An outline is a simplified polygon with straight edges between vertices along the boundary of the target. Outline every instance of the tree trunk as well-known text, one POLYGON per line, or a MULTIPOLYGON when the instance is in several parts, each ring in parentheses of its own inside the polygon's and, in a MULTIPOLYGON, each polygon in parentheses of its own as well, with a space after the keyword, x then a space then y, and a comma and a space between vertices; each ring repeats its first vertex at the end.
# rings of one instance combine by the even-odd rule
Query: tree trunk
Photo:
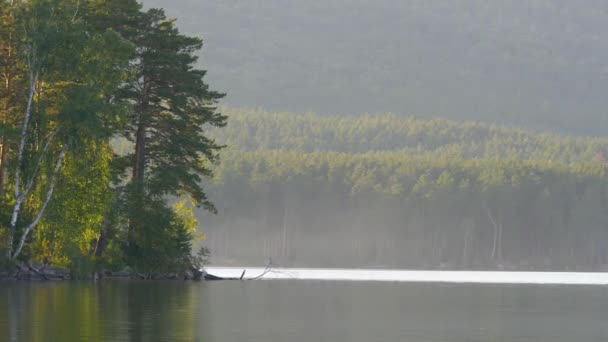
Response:
MULTIPOLYGON (((29 234, 37 225, 41 219, 52 197, 54 190, 56 184, 57 176, 61 168, 63 160, 65 156, 66 150, 65 145, 61 151, 57 159, 50 181, 49 188, 47 191, 46 197, 42 205, 33 221, 26 227, 21 237, 18 245, 13 254, 8 258, 13 259, 18 257, 21 252, 24 245, 25 241, 29 234)), ((9 243, 13 243, 11 239, 9 243)))
POLYGON ((463 259, 462 263, 465 268, 468 267, 470 257, 469 256, 470 254, 469 249, 470 251, 470 246, 472 243, 471 239, 472 235, 473 226, 472 224, 467 222, 465 230, 464 243, 462 261, 463 259))
POLYGON ((21 176, 21 169, 23 165, 28 132, 29 123, 31 116, 33 102, 38 75, 33 72, 29 52, 27 58, 30 70, 29 71, 29 92, 27 100, 27 104, 24 116, 17 159, 15 174, 15 200, 16 200, 11 217, 8 240, 9 241, 9 245, 7 249, 7 257, 12 260, 14 256, 13 253, 13 246, 17 222, 21 207, 27 193, 27 188, 22 191, 21 176))
POLYGON ((104 251, 107 244, 107 232, 109 224, 109 220, 107 216, 105 217, 103 223, 101 231, 93 252, 93 255, 98 258, 102 256, 104 251))
MULTIPOLYGON (((130 202, 139 201, 144 198, 144 182, 146 162, 146 136, 147 132, 146 121, 146 115, 148 110, 150 90, 145 76, 142 80, 143 83, 141 97, 138 105, 136 109, 138 118, 137 125, 137 129, 135 139, 135 149, 133 158, 132 173, 132 178, 131 182, 134 186, 132 195, 136 196, 136 198, 132 198, 130 202)), ((141 233, 142 228, 138 222, 130 218, 129 221, 127 236, 127 242, 128 246, 134 246, 137 239, 137 235, 141 233)))
POLYGON ((503 222, 502 215, 499 215, 498 220, 498 228, 497 249, 497 259, 499 263, 502 263, 503 259, 503 251, 502 247, 503 243, 503 222))
POLYGON ((5 139, 7 138, 2 137, 1 140, 2 141, 0 145, 0 179, 0 205, 3 201, 6 187, 6 178, 5 174, 6 164, 6 160, 8 147, 6 144, 5 139))
POLYGON ((284 198, 283 208, 282 237, 282 243, 281 250, 282 248, 281 254, 283 258, 283 262, 286 262, 288 253, 287 250, 287 218, 288 220, 287 213, 287 208, 286 199, 284 198))
MULTIPOLYGON (((146 130, 144 125, 140 121, 136 136, 135 152, 133 160, 133 165, 132 182, 135 187, 133 190, 136 197, 136 201, 144 197, 144 186, 143 182, 145 173, 145 143, 146 130)), ((133 246, 137 239, 137 234, 140 233, 140 224, 136 221, 130 218, 127 237, 129 246, 133 246)))
POLYGON ((493 235, 492 250, 491 255, 493 260, 497 260, 498 251, 499 235, 499 229, 500 231, 499 225, 493 215, 491 210, 488 207, 487 212, 487 214, 490 220, 493 227, 493 235))
POLYGON ((136 133, 136 140, 134 161, 133 168, 133 181, 142 181, 144 177, 145 167, 145 140, 146 130, 143 124, 141 122, 136 133))

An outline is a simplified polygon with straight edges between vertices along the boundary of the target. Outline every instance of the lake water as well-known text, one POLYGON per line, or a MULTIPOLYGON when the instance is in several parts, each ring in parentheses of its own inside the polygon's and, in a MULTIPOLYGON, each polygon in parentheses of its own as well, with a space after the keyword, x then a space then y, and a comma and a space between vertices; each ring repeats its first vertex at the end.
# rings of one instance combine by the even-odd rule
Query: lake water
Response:
POLYGON ((225 278, 247 279, 320 280, 350 281, 399 282, 446 283, 510 284, 565 285, 608 285, 608 273, 602 272, 585 273, 581 272, 515 272, 493 271, 451 271, 405 270, 355 269, 284 268, 236 267, 206 267, 208 273, 225 278))
POLYGON ((271 342, 307 342, 322 341, 345 342, 403 341, 422 342, 461 342, 490 341, 545 342, 608 341, 608 288, 600 286, 449 284, 341 282, 297 280, 263 280, 259 281, 194 282, 148 282, 114 281, 94 283, 0 283, 0 341, 180 341, 233 342, 248 341, 271 342))

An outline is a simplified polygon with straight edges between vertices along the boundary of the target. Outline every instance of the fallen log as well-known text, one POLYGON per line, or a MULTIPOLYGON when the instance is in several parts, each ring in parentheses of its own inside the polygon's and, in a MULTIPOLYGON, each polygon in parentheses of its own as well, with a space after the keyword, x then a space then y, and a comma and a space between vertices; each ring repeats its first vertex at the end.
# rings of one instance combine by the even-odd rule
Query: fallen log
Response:
POLYGON ((206 280, 212 281, 225 280, 230 280, 230 278, 225 278, 217 276, 207 273, 205 273, 204 278, 206 280))

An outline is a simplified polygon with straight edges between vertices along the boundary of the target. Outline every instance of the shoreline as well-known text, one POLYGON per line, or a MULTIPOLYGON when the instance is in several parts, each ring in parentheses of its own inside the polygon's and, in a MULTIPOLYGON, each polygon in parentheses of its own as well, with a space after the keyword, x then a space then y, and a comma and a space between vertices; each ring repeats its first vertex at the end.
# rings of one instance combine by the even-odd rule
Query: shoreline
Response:
POLYGON ((87 275, 74 275, 71 270, 36 264, 22 264, 16 266, 14 272, 0 271, 0 281, 31 281, 35 282, 56 281, 65 281, 88 280, 97 281, 106 280, 160 280, 183 281, 195 281, 204 280, 207 276, 206 272, 200 270, 194 269, 187 271, 148 274, 123 271, 118 271, 114 272, 105 270, 93 272, 87 275))
POLYGON ((448 271, 420 270, 351 269, 309 268, 218 267, 220 266, 205 267, 202 271, 197 270, 175 273, 144 274, 140 273, 101 271, 85 276, 73 276, 69 270, 50 267, 37 267, 28 265, 13 273, 7 272, 0 272, 0 281, 33 282, 74 281, 84 280, 89 281, 118 280, 179 281, 282 280, 338 281, 351 282, 383 282, 445 284, 485 284, 508 285, 567 285, 608 286, 608 272, 560 272, 554 271, 538 272, 516 271, 448 271))

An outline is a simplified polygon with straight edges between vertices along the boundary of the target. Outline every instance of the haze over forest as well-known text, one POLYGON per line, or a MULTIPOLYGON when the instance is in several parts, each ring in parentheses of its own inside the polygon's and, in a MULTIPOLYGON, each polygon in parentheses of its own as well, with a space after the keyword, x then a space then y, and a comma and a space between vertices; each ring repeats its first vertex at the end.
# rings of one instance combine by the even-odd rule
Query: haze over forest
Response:
POLYGON ((215 180, 205 186, 219 211, 218 215, 198 214, 200 225, 208 235, 206 242, 216 262, 240 264, 262 263, 270 258, 276 263, 309 267, 363 267, 484 269, 488 268, 578 270, 600 269, 608 262, 608 190, 606 186, 608 138, 575 138, 483 124, 455 122, 443 119, 429 120, 402 119, 395 115, 366 116, 355 118, 251 111, 224 108, 222 112, 231 118, 227 127, 208 131, 229 148, 222 153, 222 163, 215 169, 215 180))
POLYGON ((270 258, 283 265, 334 267, 569 269, 602 269, 608 262, 608 201, 606 183, 608 140, 599 137, 607 135, 608 42, 600 38, 608 28, 608 4, 591 0, 583 6, 572 1, 492 2, 477 0, 453 1, 325 1, 285 2, 277 0, 227 2, 184 0, 177 2, 151 0, 145 5, 164 7, 184 31, 204 38, 203 62, 210 83, 227 94, 222 112, 229 116, 228 127, 209 131, 221 143, 227 144, 214 180, 205 185, 220 214, 196 213, 216 263, 261 264, 270 258))
POLYGON ((205 38, 203 61, 208 71, 208 82, 229 93, 224 103, 241 107, 259 107, 273 111, 332 113, 347 115, 392 112, 402 115, 486 121, 575 134, 600 135, 607 133, 608 81, 608 40, 603 38, 608 28, 608 4, 602 0, 581 2, 565 0, 503 1, 465 0, 461 1, 391 0, 362 1, 322 0, 287 2, 279 0, 215 1, 182 0, 178 1, 150 0, 144 5, 164 7, 170 15, 179 18, 178 25, 185 31, 205 38))

